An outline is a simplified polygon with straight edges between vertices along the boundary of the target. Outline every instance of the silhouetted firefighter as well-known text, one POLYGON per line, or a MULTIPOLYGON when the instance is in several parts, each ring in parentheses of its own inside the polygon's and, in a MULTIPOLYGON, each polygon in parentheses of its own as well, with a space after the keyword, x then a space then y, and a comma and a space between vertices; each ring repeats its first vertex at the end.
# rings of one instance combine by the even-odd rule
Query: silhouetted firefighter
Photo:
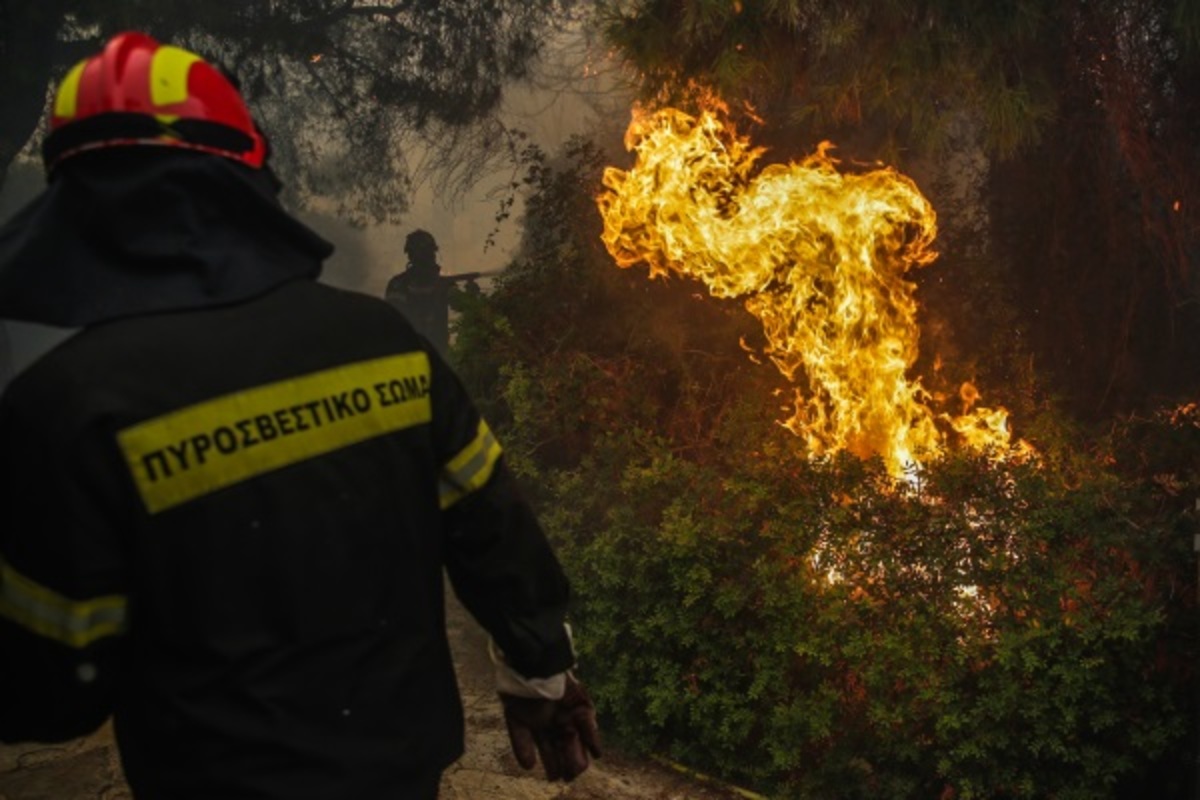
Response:
POLYGON ((389 281, 385 290, 385 298, 405 315, 419 332, 427 338, 443 356, 447 356, 449 349, 449 312, 455 305, 457 283, 464 282, 466 292, 477 293, 481 290, 475 280, 490 273, 474 272, 442 276, 437 259, 438 246, 434 237, 426 231, 418 229, 407 235, 404 250, 408 258, 406 269, 389 281))

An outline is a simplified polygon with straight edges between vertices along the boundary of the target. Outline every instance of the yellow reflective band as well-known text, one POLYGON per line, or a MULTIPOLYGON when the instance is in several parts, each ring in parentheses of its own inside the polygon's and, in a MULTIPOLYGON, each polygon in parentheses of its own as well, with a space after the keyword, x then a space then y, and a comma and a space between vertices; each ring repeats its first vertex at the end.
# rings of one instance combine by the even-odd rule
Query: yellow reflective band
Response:
POLYGON ((440 480, 439 499, 441 509, 447 509, 466 495, 484 486, 490 478, 502 451, 500 445, 485 422, 481 418, 475 439, 444 466, 440 480))
POLYGON ((429 422, 432 416, 429 359, 424 352, 416 352, 359 362, 272 383, 199 403, 141 423, 121 431, 117 438, 146 508, 152 514, 277 469, 389 433, 429 422))
POLYGON ((179 103, 188 99, 188 75, 191 65, 197 61, 201 60, 199 56, 183 49, 171 46, 162 46, 155 52, 151 62, 150 75, 150 94, 152 103, 157 107, 179 103))
POLYGON ((69 119, 76 116, 79 85, 87 60, 83 60, 76 64, 67 74, 59 86, 55 99, 54 116, 63 119, 69 119))
POLYGON ((72 600, 20 574, 0 557, 0 615, 35 633, 74 648, 83 648, 101 638, 125 631, 127 601, 123 595, 102 596, 84 601, 72 600))

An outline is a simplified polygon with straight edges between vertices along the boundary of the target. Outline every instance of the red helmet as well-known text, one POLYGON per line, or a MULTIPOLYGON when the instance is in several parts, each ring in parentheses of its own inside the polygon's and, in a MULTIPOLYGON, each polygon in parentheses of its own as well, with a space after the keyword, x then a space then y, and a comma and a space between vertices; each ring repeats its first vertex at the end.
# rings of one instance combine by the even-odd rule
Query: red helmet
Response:
POLYGON ((47 172, 72 155, 89 150, 117 146, 171 146, 218 154, 254 168, 263 167, 267 146, 236 87, 221 72, 194 53, 169 45, 163 45, 143 33, 127 32, 113 37, 100 53, 75 65, 58 87, 43 154, 47 172))

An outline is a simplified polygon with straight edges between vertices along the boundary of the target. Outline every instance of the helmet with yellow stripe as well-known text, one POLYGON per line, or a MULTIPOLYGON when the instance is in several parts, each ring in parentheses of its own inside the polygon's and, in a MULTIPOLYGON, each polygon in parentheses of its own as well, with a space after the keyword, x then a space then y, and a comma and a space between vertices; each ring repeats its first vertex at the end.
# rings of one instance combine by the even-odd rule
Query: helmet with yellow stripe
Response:
POLYGON ((268 146, 237 89, 223 73, 196 54, 177 47, 161 44, 146 34, 128 31, 111 38, 100 53, 73 66, 57 89, 47 137, 42 150, 47 172, 76 154, 100 148, 124 146, 164 146, 190 149, 219 155, 257 169, 263 166, 268 146))

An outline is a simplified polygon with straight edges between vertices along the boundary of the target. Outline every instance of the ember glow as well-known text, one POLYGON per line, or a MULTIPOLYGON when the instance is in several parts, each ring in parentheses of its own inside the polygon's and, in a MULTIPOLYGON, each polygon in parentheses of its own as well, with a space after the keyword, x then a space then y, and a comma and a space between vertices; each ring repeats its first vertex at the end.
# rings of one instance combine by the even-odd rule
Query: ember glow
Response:
POLYGON ((964 384, 955 414, 938 414, 926 405, 927 392, 906 374, 918 355, 917 300, 908 273, 935 260, 936 213, 912 180, 888 167, 856 172, 842 171, 827 142, 800 163, 774 164, 755 170, 763 149, 752 147, 711 111, 694 117, 672 108, 649 113, 635 112, 624 142, 637 158, 629 172, 608 167, 597 202, 604 220, 603 241, 619 267, 647 264, 651 277, 684 276, 702 281, 714 297, 739 298, 764 327, 767 355, 795 389, 795 404, 784 424, 805 440, 810 455, 823 455, 845 450, 863 458, 879 455, 897 476, 943 450, 950 429, 973 447, 1008 448, 1007 413, 1001 409, 972 408, 980 395, 973 385, 964 384))

